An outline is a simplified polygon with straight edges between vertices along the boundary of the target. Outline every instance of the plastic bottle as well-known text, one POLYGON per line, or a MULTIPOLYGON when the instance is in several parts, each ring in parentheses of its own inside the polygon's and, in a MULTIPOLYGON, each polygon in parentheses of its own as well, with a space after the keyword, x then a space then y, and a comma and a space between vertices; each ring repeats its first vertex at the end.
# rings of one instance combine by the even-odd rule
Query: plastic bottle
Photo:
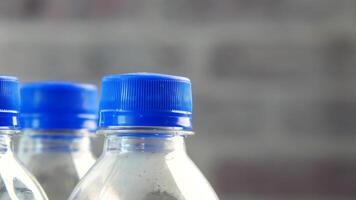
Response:
POLYGON ((17 78, 6 76, 0 76, 0 200, 48 200, 44 192, 37 182, 33 177, 20 163, 14 156, 12 145, 12 137, 18 132, 19 122, 18 116, 19 104, 19 84, 17 78))
POLYGON ((189 79, 175 76, 146 73, 134 73, 130 74, 114 75, 104 77, 102 84, 102 93, 99 114, 100 132, 106 135, 104 152, 97 162, 72 193, 70 200, 195 200, 218 200, 217 196, 207 181, 186 153, 184 139, 192 133, 192 103, 191 84, 189 79))
POLYGON ((97 90, 95 86, 87 84, 81 84, 66 82, 38 82, 24 85, 21 89, 22 102, 21 105, 21 121, 24 135, 20 140, 17 154, 19 158, 38 180, 46 192, 50 200, 64 200, 68 198, 75 186, 95 162, 95 158, 91 152, 90 143, 90 135, 96 130, 97 120, 97 90))

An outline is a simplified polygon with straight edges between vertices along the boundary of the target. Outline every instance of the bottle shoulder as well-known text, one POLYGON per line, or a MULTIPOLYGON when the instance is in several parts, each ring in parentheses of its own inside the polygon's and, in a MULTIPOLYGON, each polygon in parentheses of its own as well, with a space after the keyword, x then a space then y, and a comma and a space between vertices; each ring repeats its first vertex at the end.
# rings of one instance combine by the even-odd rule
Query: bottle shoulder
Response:
POLYGON ((91 167, 95 163, 96 159, 92 153, 88 151, 83 151, 79 153, 75 152, 52 151, 48 152, 32 152, 22 152, 18 154, 20 160, 27 168, 37 179, 43 187, 47 194, 50 199, 56 200, 60 200, 67 199, 75 186, 91 167))
POLYGON ((186 154, 179 154, 175 155, 170 154, 162 155, 152 153, 136 154, 124 154, 118 155, 106 155, 102 156, 81 182, 72 195, 72 199, 84 200, 89 199, 112 199, 133 200, 137 199, 150 200, 157 200, 161 199, 174 200, 194 200, 198 199, 213 200, 217 200, 218 198, 208 182, 199 170, 186 154), (94 182, 97 184, 92 184, 94 182))
POLYGON ((26 167, 29 170, 37 177, 41 177, 43 176, 47 177, 52 175, 52 176, 56 177, 56 174, 60 174, 63 176, 69 176, 78 179, 82 178, 87 171, 93 166, 96 161, 95 156, 91 152, 79 153, 65 153, 48 152, 44 153, 20 153, 17 155, 19 159, 26 167), (46 163, 45 165, 42 163, 46 163))
POLYGON ((48 200, 43 190, 38 183, 34 178, 22 165, 22 164, 11 155, 7 155, 0 158, 0 200, 10 199, 9 200, 15 199, 22 200, 26 199, 31 200, 48 200))

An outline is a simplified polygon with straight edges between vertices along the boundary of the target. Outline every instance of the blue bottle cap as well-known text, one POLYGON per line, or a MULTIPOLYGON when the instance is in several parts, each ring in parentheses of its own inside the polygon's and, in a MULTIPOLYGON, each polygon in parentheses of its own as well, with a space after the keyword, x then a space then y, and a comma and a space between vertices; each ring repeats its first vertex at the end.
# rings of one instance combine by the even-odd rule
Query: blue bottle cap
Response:
POLYGON ((5 129, 3 128, 10 129, 14 129, 18 128, 19 124, 18 116, 19 114, 20 97, 19 92, 19 83, 17 78, 16 77, 6 76, 0 76, 0 128, 5 129))
POLYGON ((118 126, 131 127, 129 126, 162 127, 176 127, 185 130, 192 130, 192 98, 191 83, 189 79, 182 77, 168 75, 149 73, 130 73, 126 74, 110 75, 103 78, 102 83, 102 91, 99 114, 99 126, 102 128, 107 127, 118 126))
POLYGON ((55 81, 50 81, 46 82, 41 82, 26 84, 21 88, 21 95, 22 99, 21 106, 21 127, 24 129, 61 130, 82 129, 95 130, 97 125, 97 89, 94 85, 55 81))

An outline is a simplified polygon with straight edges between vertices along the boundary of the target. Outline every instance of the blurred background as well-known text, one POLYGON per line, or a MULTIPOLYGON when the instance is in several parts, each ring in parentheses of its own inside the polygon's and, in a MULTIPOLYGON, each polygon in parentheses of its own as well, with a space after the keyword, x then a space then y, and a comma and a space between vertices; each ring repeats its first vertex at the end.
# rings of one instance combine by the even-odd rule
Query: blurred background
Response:
MULTIPOLYGON (((106 74, 140 71, 166 73, 186 76, 192 78, 195 100, 194 120, 196 135, 188 139, 188 152, 215 188, 222 200, 330 200, 356 199, 356 193, 356 0, 172 0, 12 0, 0 2, 0 74, 18 75, 23 81, 59 79, 87 82, 99 85, 101 77, 106 74)), ((96 155, 101 153, 101 143, 99 139, 93 144, 96 155)))

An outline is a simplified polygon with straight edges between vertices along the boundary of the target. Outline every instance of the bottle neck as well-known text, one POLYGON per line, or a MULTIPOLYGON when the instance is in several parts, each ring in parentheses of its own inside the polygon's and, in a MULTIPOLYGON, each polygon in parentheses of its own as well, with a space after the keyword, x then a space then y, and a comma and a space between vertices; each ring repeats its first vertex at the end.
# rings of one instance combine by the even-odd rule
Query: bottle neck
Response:
POLYGON ((12 141, 12 137, 10 132, 8 133, 6 133, 2 131, 0 131, 0 157, 7 154, 12 154, 13 150, 12 141))
POLYGON ((34 130, 23 130, 24 137, 22 137, 19 146, 19 150, 23 152, 73 152, 90 151, 90 139, 89 135, 93 133, 83 130, 77 131, 79 130, 67 130, 63 131, 51 130, 40 130, 42 131, 34 130))
POLYGON ((179 131, 174 130, 174 134, 172 134, 172 130, 163 130, 151 129, 153 130, 146 129, 143 131, 142 129, 116 130, 112 130, 109 129, 102 131, 106 136, 104 147, 104 153, 128 153, 132 152, 141 153, 180 153, 186 153, 184 137, 185 139, 185 134, 179 134, 179 131))

